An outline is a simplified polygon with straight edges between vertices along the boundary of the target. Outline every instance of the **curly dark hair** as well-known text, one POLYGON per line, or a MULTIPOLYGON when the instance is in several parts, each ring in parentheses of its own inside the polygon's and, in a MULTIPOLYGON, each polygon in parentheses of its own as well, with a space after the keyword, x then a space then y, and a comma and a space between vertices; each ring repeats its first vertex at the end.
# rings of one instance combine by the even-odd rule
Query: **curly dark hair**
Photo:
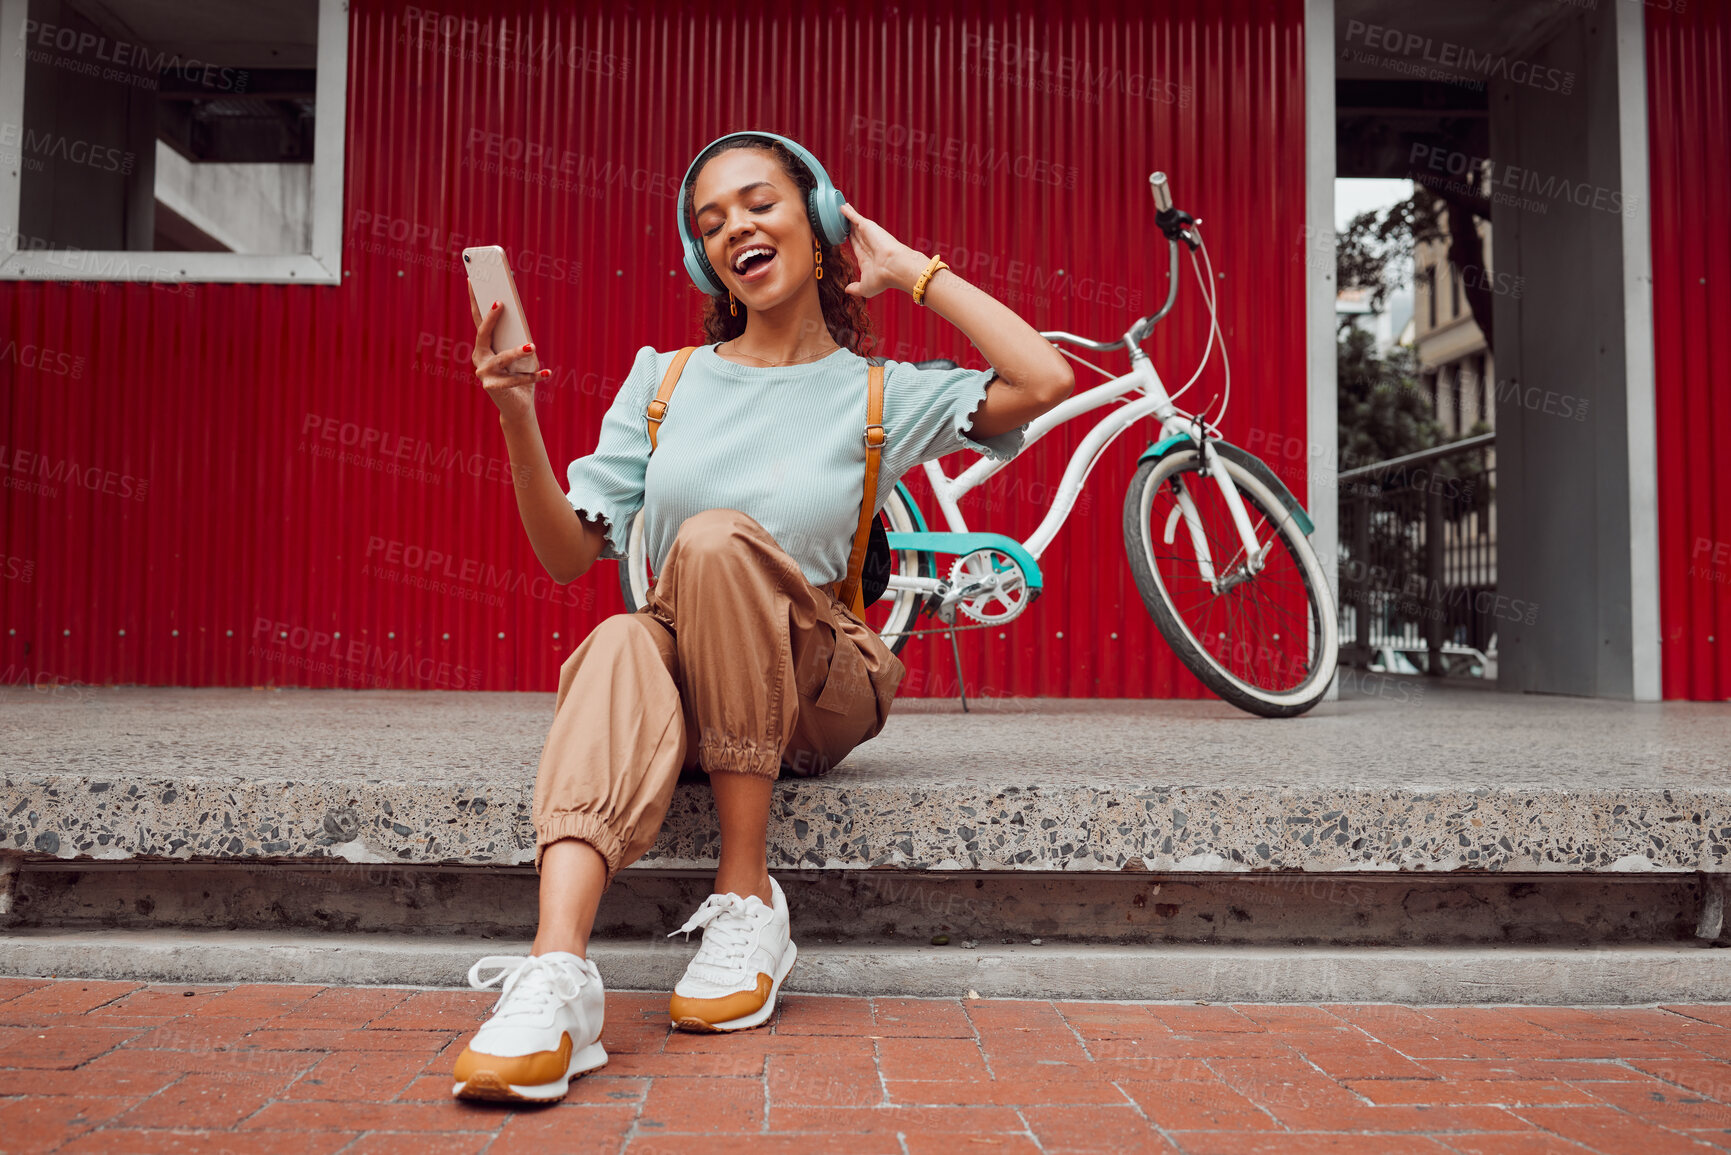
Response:
MULTIPOLYGON (((875 341, 870 316, 863 300, 845 293, 845 286, 858 278, 858 268, 849 251, 828 243, 814 227, 814 236, 823 255, 824 276, 818 283, 820 305, 826 327, 835 342, 859 356, 867 357, 875 341)), ((695 180, 704 165, 713 157, 736 148, 754 148, 772 153, 804 197, 816 186, 815 176, 781 143, 750 135, 725 136, 699 155, 682 195, 681 210, 688 222, 695 216, 695 180)), ((739 337, 746 329, 747 313, 742 302, 737 317, 719 306, 723 296, 706 296, 701 311, 701 324, 710 344, 739 337)))

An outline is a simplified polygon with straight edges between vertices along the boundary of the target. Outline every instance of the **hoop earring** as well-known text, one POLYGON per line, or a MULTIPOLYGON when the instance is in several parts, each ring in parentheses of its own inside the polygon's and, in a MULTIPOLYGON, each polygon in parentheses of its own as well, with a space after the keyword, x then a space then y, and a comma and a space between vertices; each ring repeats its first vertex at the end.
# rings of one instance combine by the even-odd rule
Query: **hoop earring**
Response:
POLYGON ((823 277, 822 253, 820 244, 814 236, 814 253, 816 265, 815 279, 822 281, 823 277))
POLYGON ((729 297, 730 315, 737 316, 737 309, 734 297, 730 289, 729 292, 729 297))

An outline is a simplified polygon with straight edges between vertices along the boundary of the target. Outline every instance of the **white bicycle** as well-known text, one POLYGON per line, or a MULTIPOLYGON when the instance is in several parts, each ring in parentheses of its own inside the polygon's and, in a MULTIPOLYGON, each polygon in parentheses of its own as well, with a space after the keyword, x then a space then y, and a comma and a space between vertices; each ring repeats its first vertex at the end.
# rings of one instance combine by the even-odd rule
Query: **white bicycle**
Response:
MULTIPOLYGON (((1199 377, 1219 339, 1226 373, 1221 418, 1230 399, 1230 366, 1219 330, 1211 264, 1196 219, 1174 207, 1164 173, 1149 176, 1158 225, 1170 244, 1169 292, 1160 310, 1135 322, 1119 339, 1104 343, 1061 331, 1041 333, 1065 354, 1108 380, 1073 396, 1028 425, 1023 452, 1060 424, 1101 407, 1125 401, 1100 420, 1071 455, 1049 511, 1026 540, 968 529, 958 500, 1013 463, 981 458, 952 479, 935 460, 922 465, 949 530, 932 531, 904 483, 897 482, 878 514, 890 548, 890 572, 866 575, 865 586, 883 592, 867 608, 867 620, 897 653, 913 635, 957 629, 1002 627, 1020 616, 1043 590, 1039 560, 1063 527, 1094 466, 1119 435, 1149 415, 1159 422, 1160 437, 1144 449, 1122 505, 1124 540, 1133 577, 1154 622, 1185 666, 1225 701, 1254 714, 1277 718, 1300 715, 1325 696, 1339 656, 1337 621, 1331 591, 1308 537, 1314 527, 1304 508, 1263 461, 1221 438, 1216 424, 1174 403, 1199 377), (1180 279, 1180 244, 1185 244, 1211 318, 1209 345, 1186 386, 1170 395, 1141 344, 1175 305, 1180 279), (1127 349, 1132 371, 1117 377, 1061 348, 1066 344, 1098 352, 1127 349), (912 628, 923 612, 945 624, 925 631, 912 628), (940 575, 939 555, 955 558, 940 575), (958 611, 977 625, 956 626, 958 611)), ((628 610, 643 604, 649 581, 641 511, 632 524, 620 584, 628 610)), ((921 366, 955 367, 940 359, 921 366)))

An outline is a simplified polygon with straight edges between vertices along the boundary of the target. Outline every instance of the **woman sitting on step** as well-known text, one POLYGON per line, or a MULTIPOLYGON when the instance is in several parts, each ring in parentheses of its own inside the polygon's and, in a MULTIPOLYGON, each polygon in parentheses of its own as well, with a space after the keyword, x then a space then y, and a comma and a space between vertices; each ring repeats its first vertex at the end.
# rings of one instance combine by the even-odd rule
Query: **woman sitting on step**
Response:
POLYGON ((1007 461, 1022 448, 1026 424, 1065 400, 1075 383, 1066 360, 1008 307, 846 205, 817 160, 795 143, 767 133, 737 133, 712 142, 691 164, 676 204, 688 273, 707 294, 702 323, 709 343, 681 353, 643 348, 604 418, 594 452, 569 465, 569 494, 561 492, 538 430, 531 375, 517 371, 518 350, 494 353, 491 337, 498 313, 474 303, 476 373, 500 412, 523 523, 536 554, 557 582, 575 581, 599 558, 621 560, 639 508, 654 580, 643 607, 603 619, 565 661, 532 796, 541 919, 530 956, 484 958, 469 973, 477 988, 504 981, 496 1008, 455 1063, 455 1096, 550 1102, 566 1095, 570 1078, 604 1065, 602 982, 587 943, 603 890, 654 843, 682 771, 707 773, 721 829, 715 889, 680 930, 703 930, 701 943, 670 999, 673 1028, 725 1032, 766 1023, 795 956, 786 899, 768 871, 766 839, 772 787, 785 765, 795 774, 822 773, 882 728, 906 668, 862 618, 856 538, 862 529, 862 480, 875 465, 874 517, 906 470, 964 448, 1007 461), (961 329, 993 368, 927 371, 893 360, 872 371, 866 299, 899 288, 961 329), (881 389, 881 422, 868 417, 868 385, 881 389))

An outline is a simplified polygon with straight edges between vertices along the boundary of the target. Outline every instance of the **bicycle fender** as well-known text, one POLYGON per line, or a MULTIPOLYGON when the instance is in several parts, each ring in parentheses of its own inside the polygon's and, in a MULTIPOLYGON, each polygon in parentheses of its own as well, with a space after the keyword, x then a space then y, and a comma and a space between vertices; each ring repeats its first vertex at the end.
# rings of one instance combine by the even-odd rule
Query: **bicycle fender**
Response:
MULTIPOLYGON (((1212 442, 1214 450, 1254 476, 1275 494, 1303 533, 1308 536, 1314 532, 1314 523, 1304 508, 1272 469, 1263 461, 1247 451, 1225 440, 1216 439, 1212 442)), ((1145 461, 1162 458, 1172 449, 1193 444, 1190 436, 1179 434, 1150 445, 1138 458, 1138 468, 1145 461)))
POLYGON ((1002 534, 979 532, 936 532, 923 531, 909 533, 891 532, 886 535, 891 549, 918 549, 950 555, 962 555, 987 547, 998 549, 1015 559, 1027 577, 1031 593, 1036 593, 1042 588, 1042 576, 1038 563, 1019 541, 1002 534))
POLYGON ((918 528, 922 532, 927 529, 927 524, 921 511, 912 497, 904 482, 898 480, 893 492, 900 493, 918 528))
MULTIPOLYGON (((898 480, 893 492, 900 494, 915 523, 918 532, 927 532, 928 525, 921 511, 904 482, 898 480)), ((937 572, 936 556, 929 550, 921 551, 933 573, 937 572)), ((889 534, 886 530, 886 537, 900 537, 900 534, 889 534)), ((892 544, 891 549, 896 548, 892 544)))

